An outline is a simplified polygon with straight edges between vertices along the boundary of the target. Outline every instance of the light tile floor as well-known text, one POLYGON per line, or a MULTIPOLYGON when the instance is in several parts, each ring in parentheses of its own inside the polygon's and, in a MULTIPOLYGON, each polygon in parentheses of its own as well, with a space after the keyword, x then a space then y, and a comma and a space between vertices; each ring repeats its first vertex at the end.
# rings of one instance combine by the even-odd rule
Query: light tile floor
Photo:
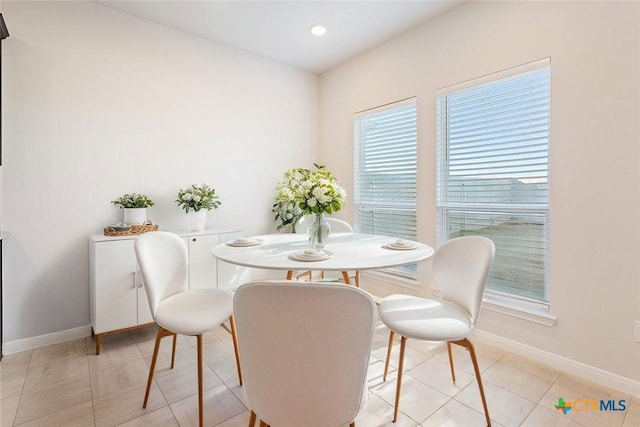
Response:
MULTIPOLYGON (((195 340, 189 337, 179 337, 175 369, 169 369, 170 339, 164 339, 147 410, 141 408, 155 334, 154 327, 104 337, 102 355, 95 356, 95 344, 92 338, 81 339, 7 356, 0 363, 1 426, 197 426, 197 406, 195 340)), ((493 347, 476 344, 493 425, 506 427, 593 426, 640 427, 640 400, 623 393, 581 380, 493 347), (580 412, 573 410, 564 415, 553 407, 561 396, 566 400, 585 399, 626 400, 627 411, 580 412)), ((406 370, 401 401, 401 413, 396 424, 391 423, 395 388, 395 368, 386 383, 382 379, 388 332, 381 324, 376 333, 368 377, 369 388, 372 394, 366 409, 355 422, 359 427, 382 426, 464 427, 483 426, 485 421, 471 363, 465 349, 454 348, 457 383, 451 383, 446 348, 443 344, 409 340, 406 355, 406 370)), ((249 414, 244 391, 238 382, 230 336, 221 327, 206 334, 204 351, 205 425, 223 427, 247 426, 249 414)), ((397 361, 397 344, 392 355, 392 364, 397 361)))

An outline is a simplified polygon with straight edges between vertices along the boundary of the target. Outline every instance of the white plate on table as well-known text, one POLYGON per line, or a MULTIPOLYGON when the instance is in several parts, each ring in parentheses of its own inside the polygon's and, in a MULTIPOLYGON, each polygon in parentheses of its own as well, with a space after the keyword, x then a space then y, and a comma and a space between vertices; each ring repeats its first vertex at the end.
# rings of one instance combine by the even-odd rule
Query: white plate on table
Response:
POLYGON ((227 241, 227 245, 235 247, 247 247, 260 245, 263 241, 260 239, 239 238, 232 241, 228 242, 227 241))
POLYGON ((409 241, 398 239, 398 240, 384 244, 382 247, 386 249, 395 250, 409 250, 416 249, 417 245, 414 243, 409 241))
POLYGON ((321 261, 329 259, 333 257, 333 253, 325 250, 321 250, 307 249, 308 250, 299 251, 292 254, 289 256, 294 260, 307 262, 314 261, 321 261))

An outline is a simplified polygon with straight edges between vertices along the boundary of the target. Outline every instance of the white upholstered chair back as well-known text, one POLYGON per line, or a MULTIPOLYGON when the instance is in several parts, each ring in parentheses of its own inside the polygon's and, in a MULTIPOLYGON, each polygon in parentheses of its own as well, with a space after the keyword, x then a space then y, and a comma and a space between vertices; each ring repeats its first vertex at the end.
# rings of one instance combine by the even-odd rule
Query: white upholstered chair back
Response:
POLYGON ((336 218, 331 218, 329 217, 325 219, 329 224, 331 228, 331 232, 342 232, 353 233, 354 231, 352 226, 347 222, 336 218))
MULTIPOLYGON (((354 231, 353 227, 347 222, 343 220, 326 216, 325 215, 325 219, 329 224, 332 232, 344 232, 353 233, 354 231)), ((314 219, 314 215, 306 215, 299 220, 297 224, 296 231, 299 233, 306 233, 309 226, 313 223, 314 219)))
POLYGON ((440 292, 443 300, 453 302, 466 310, 471 315, 472 325, 477 321, 485 286, 495 254, 495 245, 490 239, 479 236, 466 236, 448 240, 438 247, 435 253, 433 261, 433 270, 435 282, 440 292))
POLYGON ((376 318, 376 308, 371 296, 356 288, 337 284, 304 283, 283 281, 249 283, 238 288, 234 300, 234 312, 237 324, 238 339, 246 393, 251 410, 265 423, 274 427, 332 427, 352 423, 367 399, 366 378, 376 318))
POLYGON ((142 234, 136 238, 134 245, 144 284, 152 315, 155 321, 158 307, 164 299, 187 290, 188 270, 188 251, 185 243, 182 238, 173 233, 161 231, 155 231, 142 234))

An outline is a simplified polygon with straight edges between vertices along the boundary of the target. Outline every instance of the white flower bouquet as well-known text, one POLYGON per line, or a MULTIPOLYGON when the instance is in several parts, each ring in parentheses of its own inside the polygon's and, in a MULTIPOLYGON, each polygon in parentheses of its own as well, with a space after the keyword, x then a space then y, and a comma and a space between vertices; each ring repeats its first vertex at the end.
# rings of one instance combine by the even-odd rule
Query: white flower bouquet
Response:
POLYGON ((300 186, 296 190, 300 200, 299 206, 305 214, 316 213, 314 214, 324 213, 331 214, 340 210, 343 204, 346 200, 346 192, 338 183, 334 175, 325 167, 314 164, 318 170, 314 171, 307 171, 307 176, 300 182, 300 186))
POLYGON ((315 164, 317 171, 298 168, 285 172, 282 179, 276 188, 276 196, 273 210, 276 214, 275 219, 280 221, 278 229, 291 224, 295 233, 295 225, 302 216, 312 213, 316 214, 325 213, 329 214, 339 211, 346 200, 346 192, 338 183, 336 178, 326 167, 315 164))
POLYGON ((192 185, 185 190, 180 189, 178 193, 178 197, 175 202, 188 213, 191 210, 197 212, 203 209, 210 210, 218 208, 221 203, 215 193, 215 190, 205 184, 199 185, 201 186, 192 185))

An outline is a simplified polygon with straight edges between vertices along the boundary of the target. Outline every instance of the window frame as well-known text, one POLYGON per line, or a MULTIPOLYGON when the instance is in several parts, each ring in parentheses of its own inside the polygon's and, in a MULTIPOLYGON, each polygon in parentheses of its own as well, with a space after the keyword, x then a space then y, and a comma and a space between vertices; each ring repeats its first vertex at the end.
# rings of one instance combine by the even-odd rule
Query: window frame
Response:
POLYGON ((540 60, 474 79, 440 89, 436 93, 437 128, 436 132, 437 160, 437 197, 436 201, 437 215, 437 242, 441 243, 448 238, 447 215, 450 211, 465 211, 492 214, 512 213, 544 215, 544 224, 542 233, 544 269, 542 290, 544 294, 542 300, 532 299, 517 293, 503 292, 487 288, 484 297, 485 301, 497 311, 513 315, 513 311, 525 311, 542 315, 544 317, 534 321, 544 324, 554 324, 555 317, 547 315, 550 307, 549 294, 549 256, 550 246, 549 242, 550 208, 550 173, 551 109, 551 62, 549 57, 540 60), (508 79, 518 78, 530 73, 546 69, 549 73, 546 118, 546 203, 515 204, 505 203, 453 203, 444 197, 445 182, 449 176, 446 163, 449 155, 448 96, 467 92, 501 82, 508 79))
MULTIPOLYGON (((408 212, 407 216, 411 216, 412 225, 405 230, 408 234, 401 235, 391 237, 402 237, 417 240, 418 227, 417 218, 418 164, 418 141, 417 104, 417 97, 411 97, 358 112, 354 114, 353 123, 354 137, 354 228, 356 232, 372 232, 364 229, 361 219, 363 206, 368 212, 373 211, 394 212, 402 216, 399 212, 404 211, 408 212), (367 142, 362 140, 362 126, 365 118, 402 108, 412 104, 414 108, 415 132, 415 150, 413 154, 414 169, 413 184, 414 197, 410 204, 405 201, 396 202, 373 200, 363 197, 361 185, 362 175, 362 170, 365 166, 363 156, 363 145, 367 142)), ((395 277, 400 277, 414 282, 417 278, 417 264, 380 270, 395 277)), ((376 213, 371 212, 370 216, 376 213)), ((376 234, 375 230, 371 233, 376 234)))

